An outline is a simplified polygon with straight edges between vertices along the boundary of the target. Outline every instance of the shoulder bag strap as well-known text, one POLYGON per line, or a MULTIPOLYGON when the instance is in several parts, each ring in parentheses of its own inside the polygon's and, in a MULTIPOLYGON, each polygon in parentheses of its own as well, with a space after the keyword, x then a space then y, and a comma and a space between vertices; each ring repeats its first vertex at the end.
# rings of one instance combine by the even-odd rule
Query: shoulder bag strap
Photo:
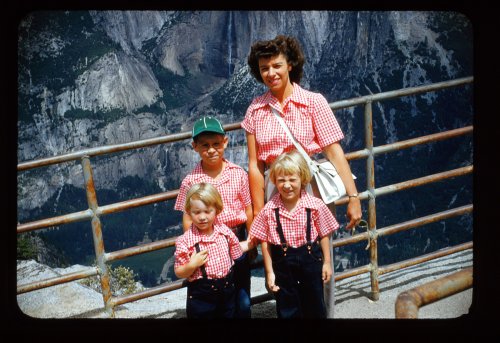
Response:
POLYGON ((316 172, 317 168, 315 164, 301 145, 295 138, 290 131, 283 119, 272 106, 270 106, 272 110, 278 121, 296 148, 302 155, 306 161, 309 167, 313 173, 316 172))

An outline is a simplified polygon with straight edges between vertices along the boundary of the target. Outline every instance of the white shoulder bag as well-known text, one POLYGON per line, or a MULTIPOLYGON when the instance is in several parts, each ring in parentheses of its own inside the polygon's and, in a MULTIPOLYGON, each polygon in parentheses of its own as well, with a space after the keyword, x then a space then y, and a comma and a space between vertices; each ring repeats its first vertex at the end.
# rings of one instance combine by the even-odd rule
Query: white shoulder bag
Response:
MULTIPOLYGON (((321 196, 324 202, 327 204, 331 203, 345 195, 346 195, 346 189, 334 165, 330 161, 326 161, 319 164, 316 160, 312 160, 300 144, 294 137, 285 123, 282 117, 277 113, 275 109, 271 107, 277 119, 297 149, 305 159, 310 169, 311 173, 317 184, 321 196)), ((353 179, 357 178, 353 175, 352 175, 353 179)))

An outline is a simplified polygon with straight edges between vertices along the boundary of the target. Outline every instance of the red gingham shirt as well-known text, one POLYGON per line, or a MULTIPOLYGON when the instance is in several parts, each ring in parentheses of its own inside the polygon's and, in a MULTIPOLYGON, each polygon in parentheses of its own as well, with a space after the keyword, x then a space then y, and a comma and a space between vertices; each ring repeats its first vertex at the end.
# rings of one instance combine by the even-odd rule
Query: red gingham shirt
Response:
POLYGON ((250 235, 264 241, 277 245, 281 244, 280 238, 277 229, 277 223, 274 209, 279 207, 280 220, 285 239, 289 246, 294 247, 299 247, 307 243, 306 238, 307 219, 306 208, 311 208, 311 241, 313 241, 318 237, 323 237, 338 229, 339 225, 331 212, 321 199, 314 197, 302 190, 300 199, 295 210, 291 213, 285 208, 279 193, 273 196, 256 217, 251 225, 250 235))
POLYGON ((274 108, 280 113, 295 139, 299 141, 309 155, 321 152, 325 146, 341 140, 344 136, 338 123, 326 99, 320 94, 303 89, 297 84, 293 82, 293 94, 284 101, 283 109, 284 113, 281 113, 281 107, 278 101, 269 90, 263 95, 255 98, 248 108, 244 119, 241 125, 247 132, 254 135, 257 143, 257 158, 267 164, 272 163, 276 157, 283 153, 295 149, 293 144, 275 117, 270 107, 274 108))
MULTIPOLYGON (((192 254, 196 251, 195 244, 199 242, 200 251, 208 250, 208 259, 204 266, 207 274, 207 278, 212 279, 216 279, 225 277, 234 263, 233 260, 239 258, 243 253, 237 237, 228 227, 223 224, 214 224, 214 230, 212 235, 208 236, 201 233, 194 225, 187 231, 176 239, 175 262, 174 268, 176 268, 189 262, 192 254)), ((192 275, 188 277, 188 281, 193 281, 203 277, 200 267, 194 271, 192 275)))
POLYGON ((192 172, 187 175, 183 180, 181 184, 174 208, 175 210, 184 211, 184 207, 187 193, 191 186, 198 183, 205 182, 214 185, 221 195, 223 203, 223 211, 217 217, 218 222, 222 223, 232 228, 246 222, 247 218, 245 210, 246 206, 250 205, 251 201, 248 178, 246 171, 239 166, 231 162, 224 159, 226 165, 222 172, 221 176, 216 180, 207 175, 203 170, 200 161, 195 167, 192 172))

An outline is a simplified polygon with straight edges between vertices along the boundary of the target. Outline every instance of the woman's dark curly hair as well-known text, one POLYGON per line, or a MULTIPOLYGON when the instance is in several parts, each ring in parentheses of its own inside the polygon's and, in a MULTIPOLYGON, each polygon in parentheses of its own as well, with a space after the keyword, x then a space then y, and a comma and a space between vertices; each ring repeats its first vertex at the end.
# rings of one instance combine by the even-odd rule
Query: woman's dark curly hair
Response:
POLYGON ((303 74, 303 66, 305 62, 305 58, 298 40, 291 36, 277 35, 274 39, 266 41, 258 41, 253 44, 247 61, 250 68, 250 72, 259 83, 264 83, 259 71, 259 58, 268 58, 276 56, 282 53, 285 57, 288 64, 292 66, 289 76, 291 81, 299 84, 303 74))

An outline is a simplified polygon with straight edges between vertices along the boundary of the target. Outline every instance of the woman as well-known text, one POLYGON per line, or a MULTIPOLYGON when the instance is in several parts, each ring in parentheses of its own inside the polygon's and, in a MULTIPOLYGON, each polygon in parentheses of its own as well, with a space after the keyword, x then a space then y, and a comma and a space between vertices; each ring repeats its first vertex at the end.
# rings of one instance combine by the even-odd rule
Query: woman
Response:
POLYGON ((301 144, 309 155, 322 152, 336 168, 345 186, 349 200, 346 213, 349 221, 347 229, 353 228, 360 220, 362 215, 360 202, 350 168, 339 142, 344 136, 328 103, 321 94, 308 91, 299 86, 303 71, 304 55, 297 39, 289 36, 278 35, 273 40, 256 42, 252 45, 248 60, 251 73, 257 80, 268 87, 269 91, 253 100, 248 109, 241 125, 246 132, 249 161, 249 182, 255 218, 264 205, 264 170, 273 162, 276 157, 295 148, 274 116, 271 107, 278 111, 294 136, 301 144))

